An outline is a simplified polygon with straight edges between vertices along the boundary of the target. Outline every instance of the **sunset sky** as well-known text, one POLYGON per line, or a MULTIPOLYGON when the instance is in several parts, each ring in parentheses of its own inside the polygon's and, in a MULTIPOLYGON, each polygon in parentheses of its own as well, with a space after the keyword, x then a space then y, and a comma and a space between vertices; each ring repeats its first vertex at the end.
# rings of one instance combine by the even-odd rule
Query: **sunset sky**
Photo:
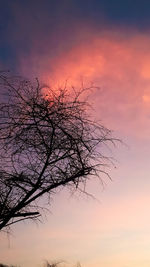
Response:
POLYGON ((93 106, 93 116, 104 125, 113 131, 113 136, 121 139, 124 144, 118 144, 107 151, 107 155, 114 158, 115 167, 111 166, 107 170, 112 178, 112 182, 106 177, 102 177, 104 184, 93 178, 87 185, 87 191, 95 197, 95 199, 77 193, 72 196, 65 190, 54 196, 50 208, 50 212, 43 215, 42 223, 37 224, 30 222, 13 225, 11 234, 0 233, 0 262, 7 264, 12 264, 22 267, 41 267, 45 260, 51 261, 60 260, 65 261, 66 266, 75 266, 76 262, 80 262, 82 267, 150 267, 150 261, 150 123, 150 0, 28 0, 22 1, 18 0, 0 0, 0 66, 2 70, 8 69, 15 73, 20 74, 33 80, 37 77, 55 88, 63 86, 67 80, 68 87, 72 85, 79 89, 82 81, 86 87, 93 83, 97 88, 90 93, 90 101, 93 106))

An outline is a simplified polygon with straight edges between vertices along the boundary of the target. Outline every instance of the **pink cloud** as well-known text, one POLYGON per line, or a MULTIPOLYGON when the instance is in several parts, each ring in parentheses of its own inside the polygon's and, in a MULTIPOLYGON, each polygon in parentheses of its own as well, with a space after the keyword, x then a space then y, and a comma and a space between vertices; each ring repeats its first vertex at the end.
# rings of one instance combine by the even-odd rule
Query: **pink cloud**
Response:
POLYGON ((148 35, 135 32, 131 35, 124 38, 119 31, 113 34, 105 31, 100 33, 94 31, 87 34, 85 30, 83 33, 86 38, 77 42, 68 49, 68 52, 65 48, 57 57, 57 54, 51 57, 51 49, 45 54, 41 54, 36 51, 32 52, 29 57, 25 58, 21 57, 20 62, 22 72, 28 74, 33 73, 48 81, 51 86, 63 86, 67 79, 68 85, 73 85, 77 87, 81 85, 81 80, 85 81, 85 85, 94 82, 96 86, 100 86, 100 90, 95 91, 91 97, 97 112, 97 116, 105 122, 110 128, 129 134, 147 136, 150 134, 150 127, 148 126, 150 117, 150 68, 150 39, 148 35))

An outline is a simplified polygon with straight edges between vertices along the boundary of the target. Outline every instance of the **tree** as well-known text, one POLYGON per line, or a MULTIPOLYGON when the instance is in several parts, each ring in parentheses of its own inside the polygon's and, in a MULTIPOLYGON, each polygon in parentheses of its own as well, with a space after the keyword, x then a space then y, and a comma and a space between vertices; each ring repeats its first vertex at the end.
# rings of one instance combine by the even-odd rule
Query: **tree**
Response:
POLYGON ((46 87, 47 94, 44 93, 44 86, 41 86, 39 82, 33 83, 20 77, 0 72, 0 88, 3 93, 0 108, 0 230, 1 230, 21 220, 30 219, 36 219, 40 214, 40 209, 37 201, 44 196, 51 197, 52 194, 57 192, 57 188, 68 187, 81 190, 81 185, 85 185, 88 178, 97 175, 104 171, 103 166, 107 158, 102 155, 101 146, 109 141, 113 142, 114 140, 111 136, 111 131, 89 118, 88 105, 87 101, 83 99, 84 89, 77 91, 73 90, 69 92, 66 88, 56 90, 46 87))
MULTIPOLYGON (((61 262, 57 261, 59 262, 55 262, 49 263, 47 260, 43 266, 46 267, 52 267, 63 266, 59 264, 63 263, 61 262)), ((0 263, 0 267, 14 267, 16 266, 10 265, 8 266, 8 265, 0 263)), ((79 261, 76 265, 76 267, 81 267, 81 263, 80 265, 79 261)))

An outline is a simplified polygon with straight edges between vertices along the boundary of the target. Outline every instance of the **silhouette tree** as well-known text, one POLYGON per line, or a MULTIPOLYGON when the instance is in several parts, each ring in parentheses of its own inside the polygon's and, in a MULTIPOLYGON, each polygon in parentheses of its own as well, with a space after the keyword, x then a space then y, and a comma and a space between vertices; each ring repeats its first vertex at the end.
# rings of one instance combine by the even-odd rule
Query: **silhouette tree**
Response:
MULTIPOLYGON (((61 265, 59 265, 63 262, 58 261, 60 262, 55 262, 49 263, 47 260, 46 263, 42 266, 45 267, 55 267, 60 266, 58 265, 63 266, 61 265)), ((16 267, 12 265, 8 265, 0 263, 0 267, 16 267)), ((78 267, 81 267, 81 264, 79 262, 74 266, 78 267)), ((66 265, 62 265, 64 266, 66 265)))
POLYGON ((17 76, 10 76, 10 74, 0 72, 0 89, 2 93, 2 101, 0 105, 0 230, 13 224, 21 220, 30 219, 36 219, 40 214, 40 209, 38 200, 43 196, 51 197, 52 194, 56 193, 58 188, 67 187, 80 190, 85 186, 87 179, 99 174, 104 171, 103 167, 107 158, 102 155, 102 145, 107 143, 108 141, 113 142, 114 140, 111 136, 111 131, 100 125, 89 118, 88 103, 82 96, 84 89, 77 92, 73 89, 69 92, 66 88, 55 90, 40 85, 38 80, 34 83, 17 76))

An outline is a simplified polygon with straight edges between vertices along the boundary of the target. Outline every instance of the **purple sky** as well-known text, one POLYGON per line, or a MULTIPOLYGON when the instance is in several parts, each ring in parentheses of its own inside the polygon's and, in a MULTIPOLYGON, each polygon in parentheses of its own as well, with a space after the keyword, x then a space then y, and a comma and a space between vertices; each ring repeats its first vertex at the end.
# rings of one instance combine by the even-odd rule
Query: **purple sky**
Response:
POLYGON ((8 69, 33 79, 37 77, 56 87, 63 84, 67 78, 69 84, 78 87, 82 78, 87 85, 92 81, 101 88, 93 92, 90 99, 95 110, 93 115, 110 129, 114 130, 114 136, 121 138, 127 145, 119 145, 107 153, 116 159, 116 169, 112 166, 109 170, 113 180, 112 182, 104 177, 105 188, 96 180, 91 180, 87 186, 87 191, 93 194, 96 200, 77 195, 70 197, 69 192, 63 191, 55 196, 50 208, 50 213, 43 215, 43 224, 36 225, 30 222, 17 224, 13 227, 12 235, 8 236, 4 233, 0 233, 0 261, 7 264, 12 264, 23 267, 41 266, 44 260, 65 260, 68 266, 80 261, 83 267, 150 267, 150 232, 149 228, 150 222, 149 208, 150 204, 150 121, 150 39, 149 35, 150 23, 150 1, 93 0, 29 1, 6 1, 1 3, 0 30, 1 34, 0 47, 0 63, 2 69, 8 69))

